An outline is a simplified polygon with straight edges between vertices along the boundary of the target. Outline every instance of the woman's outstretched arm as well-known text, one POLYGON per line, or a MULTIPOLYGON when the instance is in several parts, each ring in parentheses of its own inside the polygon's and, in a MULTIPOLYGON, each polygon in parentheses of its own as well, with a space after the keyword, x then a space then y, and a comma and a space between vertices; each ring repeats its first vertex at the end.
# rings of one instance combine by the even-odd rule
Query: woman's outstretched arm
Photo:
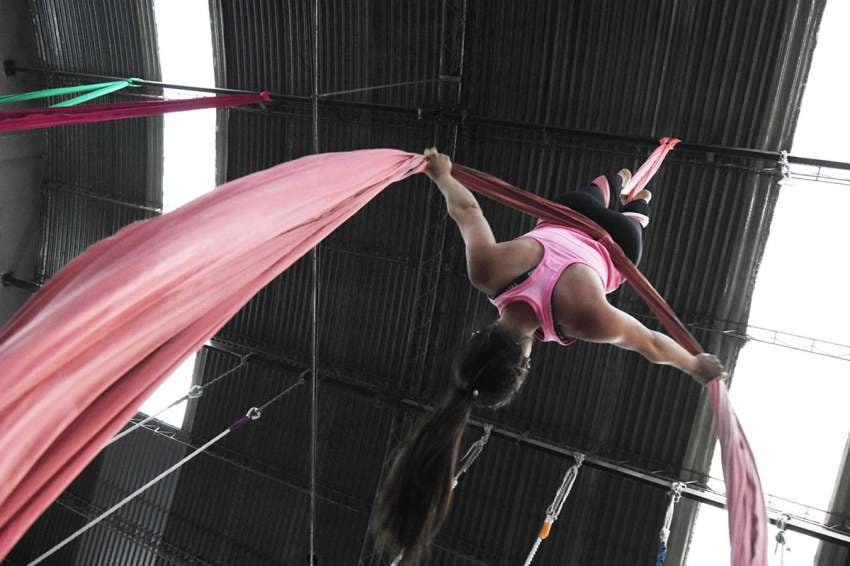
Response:
POLYGON ((576 326, 575 337, 592 342, 609 343, 622 348, 638 352, 653 363, 673 366, 688 374, 701 384, 705 384, 714 377, 725 377, 723 365, 716 356, 709 354, 692 355, 671 338, 662 333, 648 329, 632 316, 612 306, 607 301, 595 302, 582 312, 576 326))

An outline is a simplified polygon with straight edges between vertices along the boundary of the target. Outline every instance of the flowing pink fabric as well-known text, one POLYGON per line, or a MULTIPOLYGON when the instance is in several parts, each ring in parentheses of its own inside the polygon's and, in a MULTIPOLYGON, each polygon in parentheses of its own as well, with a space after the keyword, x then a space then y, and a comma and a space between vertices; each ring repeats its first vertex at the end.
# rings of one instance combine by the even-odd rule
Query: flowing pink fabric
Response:
POLYGON ((266 92, 255 94, 244 94, 201 97, 186 99, 142 101, 122 103, 94 104, 69 107, 47 108, 33 108, 17 110, 0 111, 0 133, 26 130, 70 124, 96 122, 150 116, 166 113, 208 108, 230 107, 270 101, 270 94, 266 92))
POLYGON ((88 249, 53 277, 26 303, 0 335, 0 517, 0 557, 4 557, 33 522, 137 410, 142 402, 181 361, 214 335, 257 292, 307 252, 388 185, 424 169, 423 157, 393 150, 372 150, 305 157, 235 180, 169 214, 132 224, 88 249))
POLYGON ((659 169, 666 156, 681 140, 670 137, 664 137, 660 139, 660 145, 655 149, 623 188, 623 192, 627 192, 628 196, 627 201, 631 201, 639 191, 644 188, 659 169))
MULTIPOLYGON (((22 308, 0 334, 0 510, 0 558, 4 557, 23 533, 136 411, 143 401, 178 364, 217 332, 249 299, 390 184, 424 170, 423 156, 385 149, 310 156, 237 179, 169 214, 129 225, 115 235, 92 246, 53 277, 22 308)), ((714 380, 708 387, 716 414, 728 487, 733 566, 763 566, 766 546, 766 515, 755 465, 722 383, 714 380)), ((599 226, 569 209, 516 188, 494 177, 455 165, 455 177, 474 190, 540 218, 580 228, 606 245, 619 269, 647 301, 674 337, 695 353, 700 348, 658 294, 599 226)))

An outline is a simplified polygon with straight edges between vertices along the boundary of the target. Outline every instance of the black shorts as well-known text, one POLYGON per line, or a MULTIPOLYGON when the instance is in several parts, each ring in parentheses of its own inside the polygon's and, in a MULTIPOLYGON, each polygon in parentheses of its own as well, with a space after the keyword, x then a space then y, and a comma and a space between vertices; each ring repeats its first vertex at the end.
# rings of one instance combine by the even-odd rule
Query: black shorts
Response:
POLYGON ((642 200, 636 200, 622 207, 619 198, 619 175, 614 175, 608 176, 611 193, 608 207, 606 207, 601 189, 593 184, 582 186, 575 190, 555 196, 552 201, 562 204, 586 216, 598 224, 610 234, 612 238, 623 250, 625 254, 636 266, 639 262, 642 254, 642 226, 635 218, 622 214, 628 211, 638 213, 648 217, 648 204, 642 200))

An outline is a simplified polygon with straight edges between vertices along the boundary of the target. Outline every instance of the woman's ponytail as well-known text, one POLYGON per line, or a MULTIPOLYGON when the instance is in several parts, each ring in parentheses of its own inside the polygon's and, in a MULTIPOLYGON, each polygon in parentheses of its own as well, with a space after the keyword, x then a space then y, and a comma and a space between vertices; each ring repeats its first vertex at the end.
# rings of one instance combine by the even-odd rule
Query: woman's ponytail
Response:
POLYGON ((380 546, 394 557, 403 552, 402 566, 414 565, 427 555, 428 547, 436 535, 448 512, 460 442, 473 405, 484 408, 495 409, 507 404, 521 387, 528 372, 528 361, 523 352, 522 339, 497 325, 493 324, 473 335, 455 361, 450 392, 433 414, 419 424, 412 434, 402 445, 395 457, 379 494, 371 527, 380 546))
POLYGON ((473 398, 471 392, 453 389, 438 409, 419 425, 397 453, 385 480, 376 505, 372 527, 378 544, 394 556, 403 552, 402 565, 415 564, 427 555, 427 550, 448 512, 460 441, 471 411, 473 398))

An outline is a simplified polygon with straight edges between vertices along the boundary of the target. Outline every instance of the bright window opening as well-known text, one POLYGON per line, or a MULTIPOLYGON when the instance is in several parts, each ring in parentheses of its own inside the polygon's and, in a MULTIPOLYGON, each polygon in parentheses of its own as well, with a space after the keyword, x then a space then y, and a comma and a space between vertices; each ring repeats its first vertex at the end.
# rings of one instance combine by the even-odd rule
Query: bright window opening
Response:
MULTIPOLYGON (((167 213, 215 188, 216 109, 164 114, 164 145, 163 212, 167 213)), ((155 13, 161 70, 163 82, 199 86, 214 86, 214 75, 209 0, 155 0, 155 13)), ((153 414, 188 392, 191 386, 196 355, 192 355, 145 401, 140 410, 147 414, 153 414)), ((173 426, 182 427, 186 406, 185 401, 160 415, 158 419, 173 426)), ((200 95, 196 93, 166 91, 166 97, 173 98, 200 95)))
MULTIPOLYGON (((749 342, 741 352, 730 396, 755 453, 765 492, 784 498, 768 498, 768 507, 823 523, 832 496, 850 428, 846 405, 850 393, 850 362, 759 342, 749 342)), ((847 214, 844 205, 850 190, 849 172, 796 168, 796 175, 782 187, 754 295, 750 319, 752 324, 849 346, 850 340, 845 321, 850 317, 850 297, 841 289, 850 276, 850 267, 841 249, 846 237, 847 214)), ((841 26, 850 19, 850 3, 832 1, 827 3, 791 153, 846 162, 850 156, 850 143, 845 135, 850 125, 841 82, 846 55, 850 50, 850 39, 841 26)), ((688 553, 687 566, 713 566, 730 563, 726 511, 702 505, 688 553)), ((785 554, 783 566, 812 566, 820 541, 802 534, 786 532, 789 550, 785 554)), ((774 553, 776 528, 769 528, 769 564, 780 566, 780 553, 774 553)), ((722 477, 718 446, 710 475, 722 477)), ((848 354, 848 349, 833 345, 833 354, 848 354)), ((761 336, 764 332, 753 328, 749 333, 761 336)), ((802 339, 796 346, 807 347, 802 339)), ((712 487, 723 490, 721 482, 712 487)))

